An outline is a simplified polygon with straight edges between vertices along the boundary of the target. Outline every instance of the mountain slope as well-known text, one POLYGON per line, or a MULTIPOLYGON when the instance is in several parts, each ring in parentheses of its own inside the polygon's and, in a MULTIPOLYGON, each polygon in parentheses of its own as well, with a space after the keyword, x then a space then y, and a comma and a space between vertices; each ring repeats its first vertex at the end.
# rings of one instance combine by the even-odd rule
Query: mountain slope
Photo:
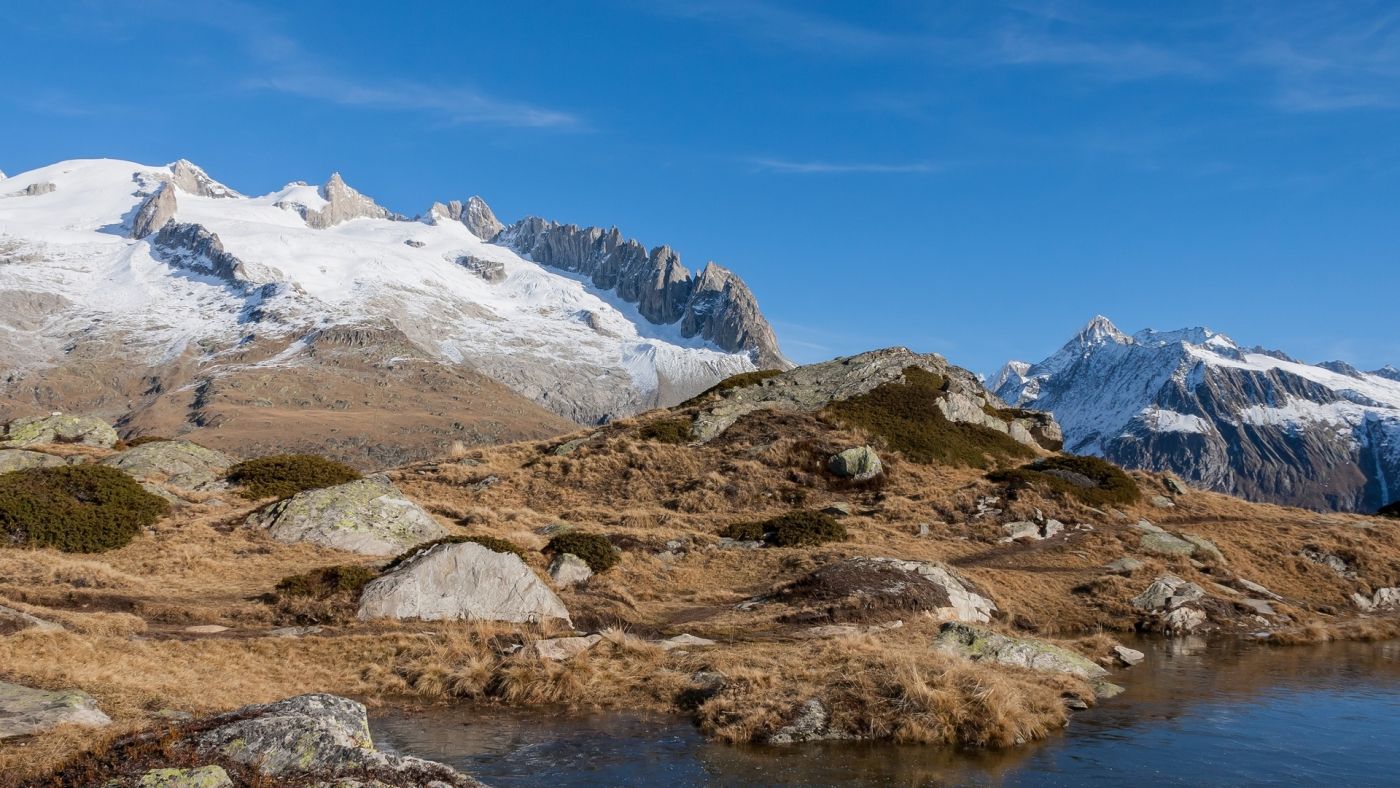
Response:
POLYGON ((1200 486, 1256 500, 1343 511, 1372 511, 1400 496, 1400 377, 1391 366, 1365 374, 1340 361, 1309 365, 1276 351, 1242 348, 1226 336, 1204 328, 1125 335, 1104 317, 1097 317, 1059 351, 1038 364, 1008 363, 992 383, 995 392, 1013 405, 1052 411, 1065 433, 1067 451, 1103 456, 1127 467, 1169 470, 1200 486))
MULTIPOLYGON (((311 383, 313 369, 359 367, 402 408, 420 394, 396 366, 441 367, 444 403, 481 389, 509 415, 508 437, 523 438, 566 425, 547 413, 590 424, 685 399, 731 374, 784 363, 775 342, 759 346, 638 309, 650 297, 646 282, 587 284, 482 238, 500 234, 502 226, 482 200, 434 205, 422 220, 405 220, 352 188, 337 174, 320 188, 297 182, 262 197, 242 196, 185 160, 161 168, 114 160, 78 160, 10 176, 0 187, 0 346, 8 372, 0 387, 0 417, 38 409, 90 409, 138 425, 161 398, 213 385, 256 366, 258 377, 277 371, 283 395, 257 399, 275 402, 343 401, 311 383), (359 329, 392 335, 396 354, 373 353, 381 342, 327 356, 316 344, 326 331, 359 329)), ((426 425, 440 437, 469 437, 485 412, 426 425)), ((737 334, 773 335, 754 305, 737 334)), ((753 302, 735 277, 724 284, 753 302)), ((204 425, 192 408, 188 424, 204 425)))

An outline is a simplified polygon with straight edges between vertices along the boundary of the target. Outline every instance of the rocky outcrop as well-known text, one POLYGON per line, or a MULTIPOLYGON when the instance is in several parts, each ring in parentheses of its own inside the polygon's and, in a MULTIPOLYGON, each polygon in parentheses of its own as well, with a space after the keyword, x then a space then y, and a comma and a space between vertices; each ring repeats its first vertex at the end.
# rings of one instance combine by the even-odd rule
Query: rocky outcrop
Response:
POLYGON ((0 637, 22 631, 31 630, 54 632, 63 631, 63 627, 58 624, 44 620, 30 614, 0 604, 0 637))
MULTIPOLYGON (((269 778, 288 781, 315 778, 319 783, 347 785, 407 786, 480 786, 477 781, 445 765, 421 759, 381 752, 373 746, 365 707, 354 700, 327 694, 307 694, 263 705, 253 705, 189 725, 183 736, 177 731, 168 748, 252 768, 269 778)), ((116 750, 144 741, 149 734, 113 744, 116 750)))
POLYGON ((528 217, 503 230, 495 240, 542 264, 587 276, 594 285, 636 305, 643 318, 657 325, 679 324, 685 337, 701 337, 730 352, 748 352, 759 368, 785 368, 791 365, 781 354, 775 334, 759 310, 751 291, 737 275, 711 262, 697 275, 692 275, 672 249, 659 245, 648 252, 638 241, 623 238, 619 230, 558 224, 536 217, 528 217))
POLYGON ((852 738, 831 725, 830 711, 820 698, 810 698, 802 703, 794 712, 788 722, 765 739, 766 743, 772 745, 782 745, 807 742, 848 739, 852 738))
POLYGON ((855 557, 821 567, 770 596, 761 598, 755 602, 780 601, 797 609, 785 618, 796 623, 882 621, 910 613, 925 613, 936 619, 986 623, 997 607, 980 589, 945 565, 883 557, 855 557))
POLYGON ((1153 616, 1165 633, 1179 635, 1191 632, 1206 624, 1208 617, 1202 605, 1209 598, 1201 587, 1173 575, 1164 575, 1155 579, 1142 594, 1132 600, 1133 607, 1153 616))
POLYGON ((20 192, 25 196, 37 196, 52 193, 56 190, 56 185, 50 182, 41 182, 28 185, 20 192))
POLYGON ((1065 430, 1067 451, 1102 456, 1124 467, 1174 473, 1189 484, 1254 500, 1319 509, 1373 512, 1400 488, 1400 381, 1380 370, 1368 374, 1336 361, 1311 366, 1279 352, 1239 346, 1228 337, 1205 328, 1124 334, 1105 318, 1097 317, 1059 351, 1037 364, 1008 363, 993 388, 1012 405, 1051 411, 1065 430))
POLYGON ((134 239, 142 239, 155 233, 173 219, 177 209, 174 187, 170 182, 160 184, 140 205, 132 222, 130 237, 134 239))
POLYGON ((493 241, 505 229, 503 224, 497 219, 489 205, 480 196, 471 196, 465 204, 455 200, 446 204, 434 203, 428 214, 433 221, 447 220, 461 222, 474 235, 484 241, 493 241))
POLYGON ((555 586, 562 588, 569 587, 585 583, 593 576, 593 571, 585 561, 572 553, 563 553, 554 559, 549 568, 549 574, 555 586))
POLYGON ((553 661, 566 661, 587 651, 602 640, 602 636, 597 634, 585 636, 554 638, 535 641, 526 648, 526 652, 542 659, 553 661))
MULTIPOLYGON (((161 768, 148 771, 137 780, 136 785, 140 788, 234 788, 234 783, 224 768, 216 765, 191 768, 161 768)), ((103 788, 118 788, 121 784, 114 785, 110 782, 103 788)))
POLYGON ((62 458, 44 453, 17 449, 2 449, 0 453, 0 474, 37 467, 54 467, 66 464, 62 458))
POLYGON ((941 356, 934 354, 917 354, 905 348, 889 348, 792 369, 746 386, 738 386, 720 393, 718 402, 706 406, 697 416, 691 432, 701 442, 714 439, 742 416, 765 409, 811 412, 819 411, 831 403, 861 396, 884 384, 903 380, 905 368, 916 367, 938 375, 946 380, 946 389, 940 398, 929 403, 930 408, 938 408, 951 422, 976 424, 1000 431, 1022 443, 1040 448, 1058 448, 1059 429, 1048 414, 1025 411, 1006 412, 1003 403, 985 390, 976 376, 966 370, 951 365, 941 356))
POLYGON ((498 261, 490 260, 469 255, 465 255, 457 258, 457 264, 477 275, 486 282, 493 284, 498 284, 507 278, 504 264, 498 261))
POLYGON ((52 443, 66 443, 109 448, 116 444, 119 435, 110 425, 98 418, 65 414, 57 414, 49 416, 17 419, 6 425, 0 433, 0 448, 13 448, 52 443))
POLYGON ((169 165, 171 174, 170 181, 175 187, 188 194, 217 199, 242 197, 239 193, 214 180, 201 168, 187 160, 181 159, 169 165))
POLYGON ((162 225, 150 240, 157 257, 172 267, 217 278, 241 292, 248 292, 253 286, 247 266, 237 257, 227 252, 218 236, 200 224, 169 221, 162 225))
POLYGON ((1101 696, 1114 694, 1122 689, 1103 681, 1108 671, 1086 657, 1051 643, 1036 639, 1009 636, 984 628, 957 622, 947 622, 941 628, 935 645, 942 650, 964 656, 975 661, 986 661, 1033 670, 1072 674, 1092 683, 1101 696))
POLYGON ((71 724, 92 727, 105 726, 112 721, 99 709, 94 699, 86 693, 77 690, 49 691, 0 682, 0 740, 39 733, 60 725, 71 724))
POLYGON ((525 622, 569 621, 569 614, 560 600, 518 556, 508 553, 497 553, 476 542, 438 544, 422 550, 365 587, 361 596, 358 615, 361 620, 384 618, 436 620, 471 620, 525 622))
POLYGON ((370 198, 349 187, 338 172, 332 174, 328 181, 319 190, 320 195, 327 203, 319 209, 312 209, 305 206, 296 206, 308 226, 317 229, 325 229, 347 221, 360 218, 383 219, 393 218, 392 214, 386 209, 378 205, 370 198))
POLYGON ((305 542, 367 555, 392 556, 423 543, 446 536, 446 531, 431 515, 401 493, 385 476, 376 475, 333 487, 304 491, 252 514, 246 522, 250 526, 266 529, 273 538, 285 542, 305 542))
POLYGON ((148 442, 103 460, 103 464, 117 468, 142 481, 163 482, 176 487, 191 490, 202 490, 222 486, 228 469, 235 462, 223 453, 183 440, 148 442))

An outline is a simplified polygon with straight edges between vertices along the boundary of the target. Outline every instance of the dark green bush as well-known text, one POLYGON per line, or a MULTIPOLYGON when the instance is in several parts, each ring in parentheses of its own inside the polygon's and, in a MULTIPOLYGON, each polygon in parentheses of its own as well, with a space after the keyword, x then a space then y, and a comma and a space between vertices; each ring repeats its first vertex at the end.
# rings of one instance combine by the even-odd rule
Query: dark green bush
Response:
POLYGON ((651 421, 641 426, 636 433, 641 440, 672 444, 686 444, 692 441, 691 429, 692 421, 686 418, 676 418, 651 421))
POLYGON ((805 510, 797 510, 764 521, 736 523, 728 526, 720 532, 721 536, 742 541, 763 541, 772 546, 781 547, 815 546, 834 541, 845 541, 849 536, 844 526, 829 513, 805 510))
POLYGON ((328 487, 360 479, 362 474, 349 466, 315 455, 288 454, 268 456, 245 461, 234 465, 228 472, 229 482, 240 487, 239 495, 251 500, 273 497, 284 498, 306 490, 328 487))
POLYGON ((93 553, 123 547, 142 529, 151 525, 170 511, 166 500, 145 490, 129 476, 116 469, 96 464, 22 470, 0 475, 0 543, 14 546, 47 547, 69 552, 93 553))
POLYGON ((409 549, 394 558, 384 567, 384 572, 393 569, 426 549, 442 544, 474 543, 479 544, 494 552, 514 554, 524 560, 526 555, 524 549, 506 539, 482 535, 467 536, 453 535, 425 543, 409 549))
POLYGON ((1008 484, 1012 488, 1034 486, 1050 490, 1055 493, 1072 496, 1091 506, 1125 505, 1137 502, 1142 496, 1135 481, 1119 467, 1097 457, 1073 455, 1057 455, 1014 469, 995 471, 988 478, 996 482, 1008 484))
POLYGON ((286 596, 324 599, 341 593, 356 594, 368 583, 378 575, 372 568, 358 565, 337 565, 318 569, 307 573, 286 577, 277 583, 276 590, 286 596))
POLYGON ((617 552, 610 541, 603 535, 578 532, 567 532, 554 537, 546 545, 545 552, 555 555, 570 553, 585 561, 593 572, 598 573, 605 571, 615 565, 620 560, 617 552))
POLYGON ((947 419, 937 407, 937 401, 946 396, 948 383, 944 377, 918 367, 904 369, 904 380, 884 384, 864 395, 830 404, 825 412, 827 416, 848 426, 859 428, 881 439, 887 448, 901 453, 909 461, 926 464, 934 463, 985 468, 996 460, 1031 457, 1035 452, 1005 434, 980 425, 953 422, 947 419))
POLYGON ((712 395, 721 394, 730 390, 754 385, 768 379, 782 374, 782 370, 770 369, 766 370, 757 370, 736 374, 725 379, 684 403, 686 405, 698 402, 712 395))
POLYGON ((1385 517, 1400 518, 1400 501, 1396 501, 1382 507, 1378 510, 1378 514, 1385 517))
POLYGON ((135 437, 124 442, 125 448, 134 448, 146 444, 158 442, 169 442, 171 439, 159 436, 149 435, 135 437))

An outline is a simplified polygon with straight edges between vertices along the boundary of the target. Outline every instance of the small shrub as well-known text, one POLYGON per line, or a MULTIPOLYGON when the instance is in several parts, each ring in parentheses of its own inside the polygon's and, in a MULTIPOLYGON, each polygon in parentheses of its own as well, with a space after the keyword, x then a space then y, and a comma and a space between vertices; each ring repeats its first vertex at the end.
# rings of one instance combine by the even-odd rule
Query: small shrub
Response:
POLYGON ((409 549, 392 559, 384 568, 386 572, 398 566, 427 549, 442 544, 474 543, 479 544, 494 552, 514 554, 524 560, 526 555, 524 549, 506 539, 482 535, 465 536, 459 535, 453 535, 425 543, 409 549))
POLYGON ((553 537, 546 545, 545 552, 557 555, 568 553, 575 555, 587 563, 593 572, 600 573, 614 566, 620 560, 617 552, 610 541, 603 535, 578 532, 569 532, 553 537))
POLYGON ((228 474, 229 482, 240 487, 239 494, 247 499, 254 500, 271 497, 284 498, 306 490, 328 487, 360 479, 362 474, 348 466, 316 455, 288 454, 264 457, 241 462, 231 468, 228 474))
POLYGON ((649 422, 638 428, 637 435, 639 439, 648 441, 671 444, 686 444, 692 441, 691 429, 692 420, 684 418, 664 419, 649 422))
POLYGON ((923 464, 940 464, 984 468, 997 459, 1034 457, 1034 451, 1005 434, 980 425, 952 422, 938 409, 937 402, 946 396, 948 383, 944 377, 918 367, 905 368, 903 380, 884 384, 863 395, 830 404, 824 414, 841 423, 861 429, 881 439, 887 448, 901 453, 910 461, 923 464))
POLYGON ((98 464, 22 470, 0 475, 0 541, 11 545, 55 549, 67 552, 93 553, 123 547, 142 529, 151 525, 170 511, 166 500, 145 490, 131 477, 116 469, 98 464))
POLYGON ((371 568, 358 565, 337 565, 314 570, 308 573, 290 576, 282 579, 275 588, 278 592, 287 596, 323 599, 343 593, 354 595, 358 593, 365 585, 376 577, 377 573, 371 568))
POLYGON ((742 541, 763 541, 771 546, 782 547, 816 546, 833 541, 845 541, 849 536, 844 526, 831 515, 821 512, 806 510, 799 510, 780 515, 765 521, 736 523, 721 530, 721 536, 742 541))
POLYGON ((149 435, 135 437, 124 442, 125 448, 134 448, 146 444, 158 442, 169 442, 171 439, 165 437, 149 435))
POLYGON ((1072 496, 1087 504, 1095 506, 1132 504, 1140 500, 1141 494, 1136 482, 1120 468, 1100 458, 1075 455, 1057 455, 1018 468, 993 472, 988 478, 995 482, 1008 484, 1012 488, 1031 486, 1038 486, 1059 494, 1072 496))
POLYGON ((1382 516, 1400 519, 1400 500, 1398 500, 1380 508, 1377 513, 1382 516))
POLYGON ((687 401, 683 406, 698 402, 712 395, 722 394, 733 389, 751 386, 773 377, 783 374, 782 370, 772 369, 751 371, 737 374, 727 378, 687 401))

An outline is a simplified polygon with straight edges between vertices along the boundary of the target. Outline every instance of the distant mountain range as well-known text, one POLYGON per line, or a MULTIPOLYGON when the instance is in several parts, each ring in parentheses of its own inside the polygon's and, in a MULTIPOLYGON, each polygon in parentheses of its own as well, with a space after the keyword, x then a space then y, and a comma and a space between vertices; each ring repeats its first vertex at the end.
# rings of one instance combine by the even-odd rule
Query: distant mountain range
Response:
POLYGON ((1227 336, 1205 328, 1123 334, 1105 317, 1096 317, 1056 353, 1038 363, 1008 362, 990 383, 994 391, 1012 405, 1051 411, 1064 430, 1067 451, 1102 456, 1124 466, 1174 472, 1193 484, 1255 500, 1342 511, 1372 511, 1400 497, 1400 372, 1390 366, 1364 373, 1343 362, 1308 364, 1277 351, 1240 347, 1227 336))
POLYGON ((295 182, 262 197, 241 195, 187 160, 160 167, 115 160, 74 160, 0 179, 0 418, 52 410, 82 411, 113 418, 129 431, 199 432, 216 444, 220 434, 263 434, 271 447, 303 440, 364 464, 385 464, 437 452, 454 439, 472 443, 527 438, 677 403, 737 372, 789 365, 750 291, 737 275, 712 263, 693 275, 668 246, 647 249, 613 229, 582 228, 530 217, 506 227, 480 198, 435 204, 412 220, 381 207, 335 174, 321 187, 295 182))

